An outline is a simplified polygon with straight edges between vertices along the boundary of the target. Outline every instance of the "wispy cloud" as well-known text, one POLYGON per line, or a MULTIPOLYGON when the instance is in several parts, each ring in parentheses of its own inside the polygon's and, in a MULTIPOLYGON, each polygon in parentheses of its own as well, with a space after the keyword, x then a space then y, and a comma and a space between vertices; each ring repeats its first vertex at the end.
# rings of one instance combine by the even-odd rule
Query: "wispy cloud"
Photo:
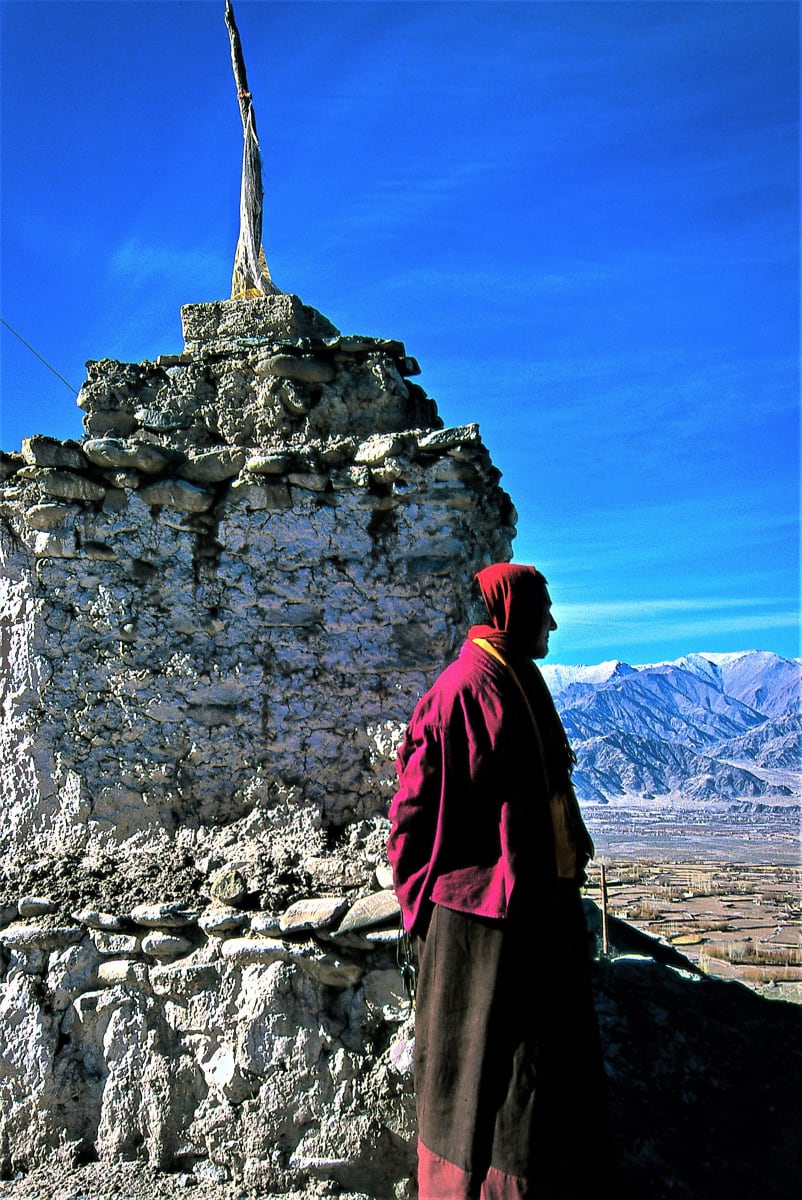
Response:
POLYGON ((226 270, 230 271, 230 264, 226 264, 221 253, 208 250, 189 248, 182 249, 169 245, 158 245, 136 236, 130 236, 120 243, 108 259, 109 270, 116 283, 123 281, 128 288, 151 288, 156 284, 163 285, 165 281, 178 279, 190 288, 198 282, 226 276, 226 270))
POLYGON ((760 649, 776 634, 786 632, 792 640, 799 629, 800 613, 785 602, 759 597, 720 597, 697 600, 684 597, 671 597, 660 599, 630 599, 617 602, 555 603, 555 615, 560 627, 552 640, 554 660, 560 660, 563 645, 572 662, 579 656, 589 660, 619 658, 632 661, 636 647, 661 645, 677 647, 678 654, 705 650, 760 649))

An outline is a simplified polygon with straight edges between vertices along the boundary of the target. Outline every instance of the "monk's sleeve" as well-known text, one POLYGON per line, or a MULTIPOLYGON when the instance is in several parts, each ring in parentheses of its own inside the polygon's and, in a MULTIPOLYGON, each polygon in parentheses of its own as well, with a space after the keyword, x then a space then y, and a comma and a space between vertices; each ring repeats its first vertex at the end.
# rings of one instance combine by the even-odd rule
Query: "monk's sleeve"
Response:
POLYGON ((441 727, 414 720, 407 729, 399 750, 396 763, 398 787, 390 806, 389 814, 391 828, 387 843, 388 859, 393 872, 394 887, 402 911, 405 929, 409 932, 424 933, 430 912, 430 883, 438 856, 439 843, 442 835, 441 822, 447 778, 446 755, 446 740, 441 727))

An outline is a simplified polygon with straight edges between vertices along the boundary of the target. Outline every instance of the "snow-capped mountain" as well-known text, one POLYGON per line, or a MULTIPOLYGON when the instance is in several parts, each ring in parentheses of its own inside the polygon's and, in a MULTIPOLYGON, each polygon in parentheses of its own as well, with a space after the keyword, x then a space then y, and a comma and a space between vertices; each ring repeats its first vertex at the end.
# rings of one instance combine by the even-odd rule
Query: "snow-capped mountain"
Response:
POLYGON ((802 663, 760 650, 726 654, 693 653, 671 662, 632 666, 615 660, 591 666, 564 666, 545 663, 540 666, 579 760, 573 778, 580 801, 593 802, 667 797, 732 806, 758 802, 788 805, 799 802, 802 778, 802 663))

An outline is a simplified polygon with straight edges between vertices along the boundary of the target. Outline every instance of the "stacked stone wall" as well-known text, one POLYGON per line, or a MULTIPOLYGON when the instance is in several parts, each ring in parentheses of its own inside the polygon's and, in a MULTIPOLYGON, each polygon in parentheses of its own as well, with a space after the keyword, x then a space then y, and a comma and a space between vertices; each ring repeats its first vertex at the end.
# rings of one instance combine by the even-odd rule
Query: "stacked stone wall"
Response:
POLYGON ((142 363, 92 362, 80 398, 86 435, 78 442, 33 436, 0 460, 0 622, 2 819, 0 897, 7 1079, 0 1087, 4 1161, 31 1165, 64 1141, 81 1153, 193 1164, 281 1188, 316 1174, 390 1195, 408 1173, 413 1135, 409 1106, 409 1016, 393 955, 397 914, 382 869, 396 745, 414 702, 455 651, 466 629, 468 582, 478 567, 510 556, 516 516, 475 424, 445 430, 433 402, 411 378, 420 369, 397 340, 345 336, 293 296, 184 308, 185 352, 142 363), (280 927, 289 905, 309 900, 341 907, 306 926, 280 927), (338 926, 342 905, 371 901, 370 937, 338 926), (234 871, 242 883, 233 903, 223 904, 213 882, 234 871), (147 904, 163 906, 148 936, 139 920, 147 904), (190 914, 179 934, 164 905, 190 914))

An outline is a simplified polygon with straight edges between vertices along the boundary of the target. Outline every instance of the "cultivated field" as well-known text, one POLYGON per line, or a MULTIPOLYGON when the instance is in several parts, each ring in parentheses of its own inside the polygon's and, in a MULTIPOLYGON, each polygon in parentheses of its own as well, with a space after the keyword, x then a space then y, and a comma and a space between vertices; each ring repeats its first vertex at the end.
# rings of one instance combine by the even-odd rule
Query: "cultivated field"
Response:
POLYGON ((601 906, 601 867, 605 875, 608 913, 676 948, 706 973, 721 978, 738 980, 764 995, 802 1003, 802 868, 800 864, 797 820, 792 814, 762 813, 723 819, 684 814, 680 820, 632 812, 594 817, 588 823, 597 846, 597 857, 589 868, 585 894, 601 906))

